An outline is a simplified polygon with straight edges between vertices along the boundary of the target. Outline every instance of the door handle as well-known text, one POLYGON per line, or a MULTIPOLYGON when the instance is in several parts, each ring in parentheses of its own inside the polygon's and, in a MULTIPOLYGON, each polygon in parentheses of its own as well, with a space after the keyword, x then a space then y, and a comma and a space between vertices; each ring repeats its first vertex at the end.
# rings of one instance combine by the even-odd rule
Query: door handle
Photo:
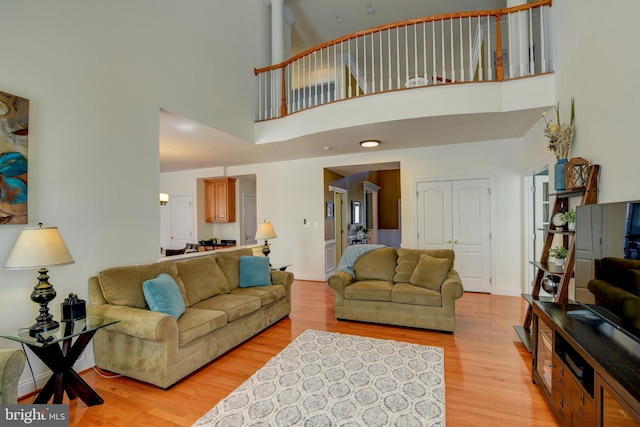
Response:
POLYGON ((452 240, 447 240, 446 243, 450 244, 451 242, 452 244, 452 240))
POLYGON ((458 244, 463 243, 459 240, 454 240, 455 245, 456 244, 458 244))

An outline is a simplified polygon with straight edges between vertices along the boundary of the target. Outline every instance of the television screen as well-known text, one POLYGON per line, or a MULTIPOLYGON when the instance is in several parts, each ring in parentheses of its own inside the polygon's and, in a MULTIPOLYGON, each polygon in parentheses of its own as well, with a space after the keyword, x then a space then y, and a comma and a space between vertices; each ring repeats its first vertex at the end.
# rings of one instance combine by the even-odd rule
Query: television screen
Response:
POLYGON ((601 317, 632 335, 640 337, 640 282, 640 200, 576 206, 575 249, 575 269, 574 300, 590 309, 601 317))

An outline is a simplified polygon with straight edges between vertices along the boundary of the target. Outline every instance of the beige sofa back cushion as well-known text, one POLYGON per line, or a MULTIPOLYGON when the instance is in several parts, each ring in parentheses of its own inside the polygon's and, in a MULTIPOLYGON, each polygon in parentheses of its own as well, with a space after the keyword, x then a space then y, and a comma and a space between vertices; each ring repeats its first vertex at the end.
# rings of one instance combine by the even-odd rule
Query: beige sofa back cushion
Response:
POLYGON ((225 294, 230 292, 229 284, 214 256, 206 256, 182 261, 176 262, 178 272, 184 284, 186 295, 190 305, 192 305, 216 295, 225 294))
POLYGON ((453 266, 455 256, 453 250, 444 249, 440 250, 428 250, 408 249, 402 248, 397 250, 398 256, 397 264, 393 281, 396 283, 409 283, 412 275, 417 265, 422 254, 427 254, 436 258, 448 258, 451 262, 451 266, 453 266))
POLYGON ((146 308, 148 307, 145 299, 142 286, 144 281, 155 278, 161 273, 165 273, 171 276, 177 283, 186 306, 189 307, 184 285, 179 276, 176 265, 172 262, 159 262, 157 263, 134 266, 127 266, 110 268, 102 271, 98 274, 99 281, 102 292, 105 298, 110 304, 140 308, 146 308))
POLYGON ((369 280, 378 280, 392 282, 394 277, 397 259, 396 248, 386 247, 364 253, 358 258, 353 267, 356 281, 369 280))
POLYGON ((427 254, 421 254, 418 262, 410 278, 410 284, 434 290, 439 291, 444 280, 448 274, 452 267, 452 261, 447 258, 439 258, 433 257, 427 254))
POLYGON ((225 276, 229 285, 230 290, 238 288, 240 281, 240 256, 252 256, 253 252, 251 248, 244 248, 226 252, 219 252, 215 254, 215 257, 217 262, 225 276))

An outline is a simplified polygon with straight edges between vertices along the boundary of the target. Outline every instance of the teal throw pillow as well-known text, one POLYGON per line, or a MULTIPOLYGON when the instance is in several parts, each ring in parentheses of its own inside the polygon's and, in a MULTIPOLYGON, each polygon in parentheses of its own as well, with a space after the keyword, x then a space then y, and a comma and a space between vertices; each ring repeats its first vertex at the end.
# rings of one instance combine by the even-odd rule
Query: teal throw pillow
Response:
POLYGON ((271 286, 271 282, 269 262, 269 258, 261 256, 240 256, 240 287, 243 288, 261 286, 271 286))
POLYGON ((165 273, 161 273, 155 278, 143 282, 143 292, 147 303, 151 310, 168 314, 177 319, 185 312, 185 304, 178 286, 174 279, 169 275, 165 273))

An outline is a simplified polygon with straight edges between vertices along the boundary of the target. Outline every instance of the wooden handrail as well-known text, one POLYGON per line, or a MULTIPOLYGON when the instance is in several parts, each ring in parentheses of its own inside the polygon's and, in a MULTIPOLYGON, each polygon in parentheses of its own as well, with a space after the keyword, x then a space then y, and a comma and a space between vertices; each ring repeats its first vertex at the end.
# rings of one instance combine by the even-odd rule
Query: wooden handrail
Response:
POLYGON ((283 69, 288 65, 303 57, 333 45, 356 38, 378 32, 411 25, 458 18, 495 16, 497 18, 502 15, 535 8, 543 6, 552 6, 552 0, 541 0, 537 2, 506 8, 490 10, 459 12, 416 18, 392 23, 364 30, 346 35, 323 43, 306 50, 280 63, 261 68, 254 68, 254 75, 282 68, 283 69))

